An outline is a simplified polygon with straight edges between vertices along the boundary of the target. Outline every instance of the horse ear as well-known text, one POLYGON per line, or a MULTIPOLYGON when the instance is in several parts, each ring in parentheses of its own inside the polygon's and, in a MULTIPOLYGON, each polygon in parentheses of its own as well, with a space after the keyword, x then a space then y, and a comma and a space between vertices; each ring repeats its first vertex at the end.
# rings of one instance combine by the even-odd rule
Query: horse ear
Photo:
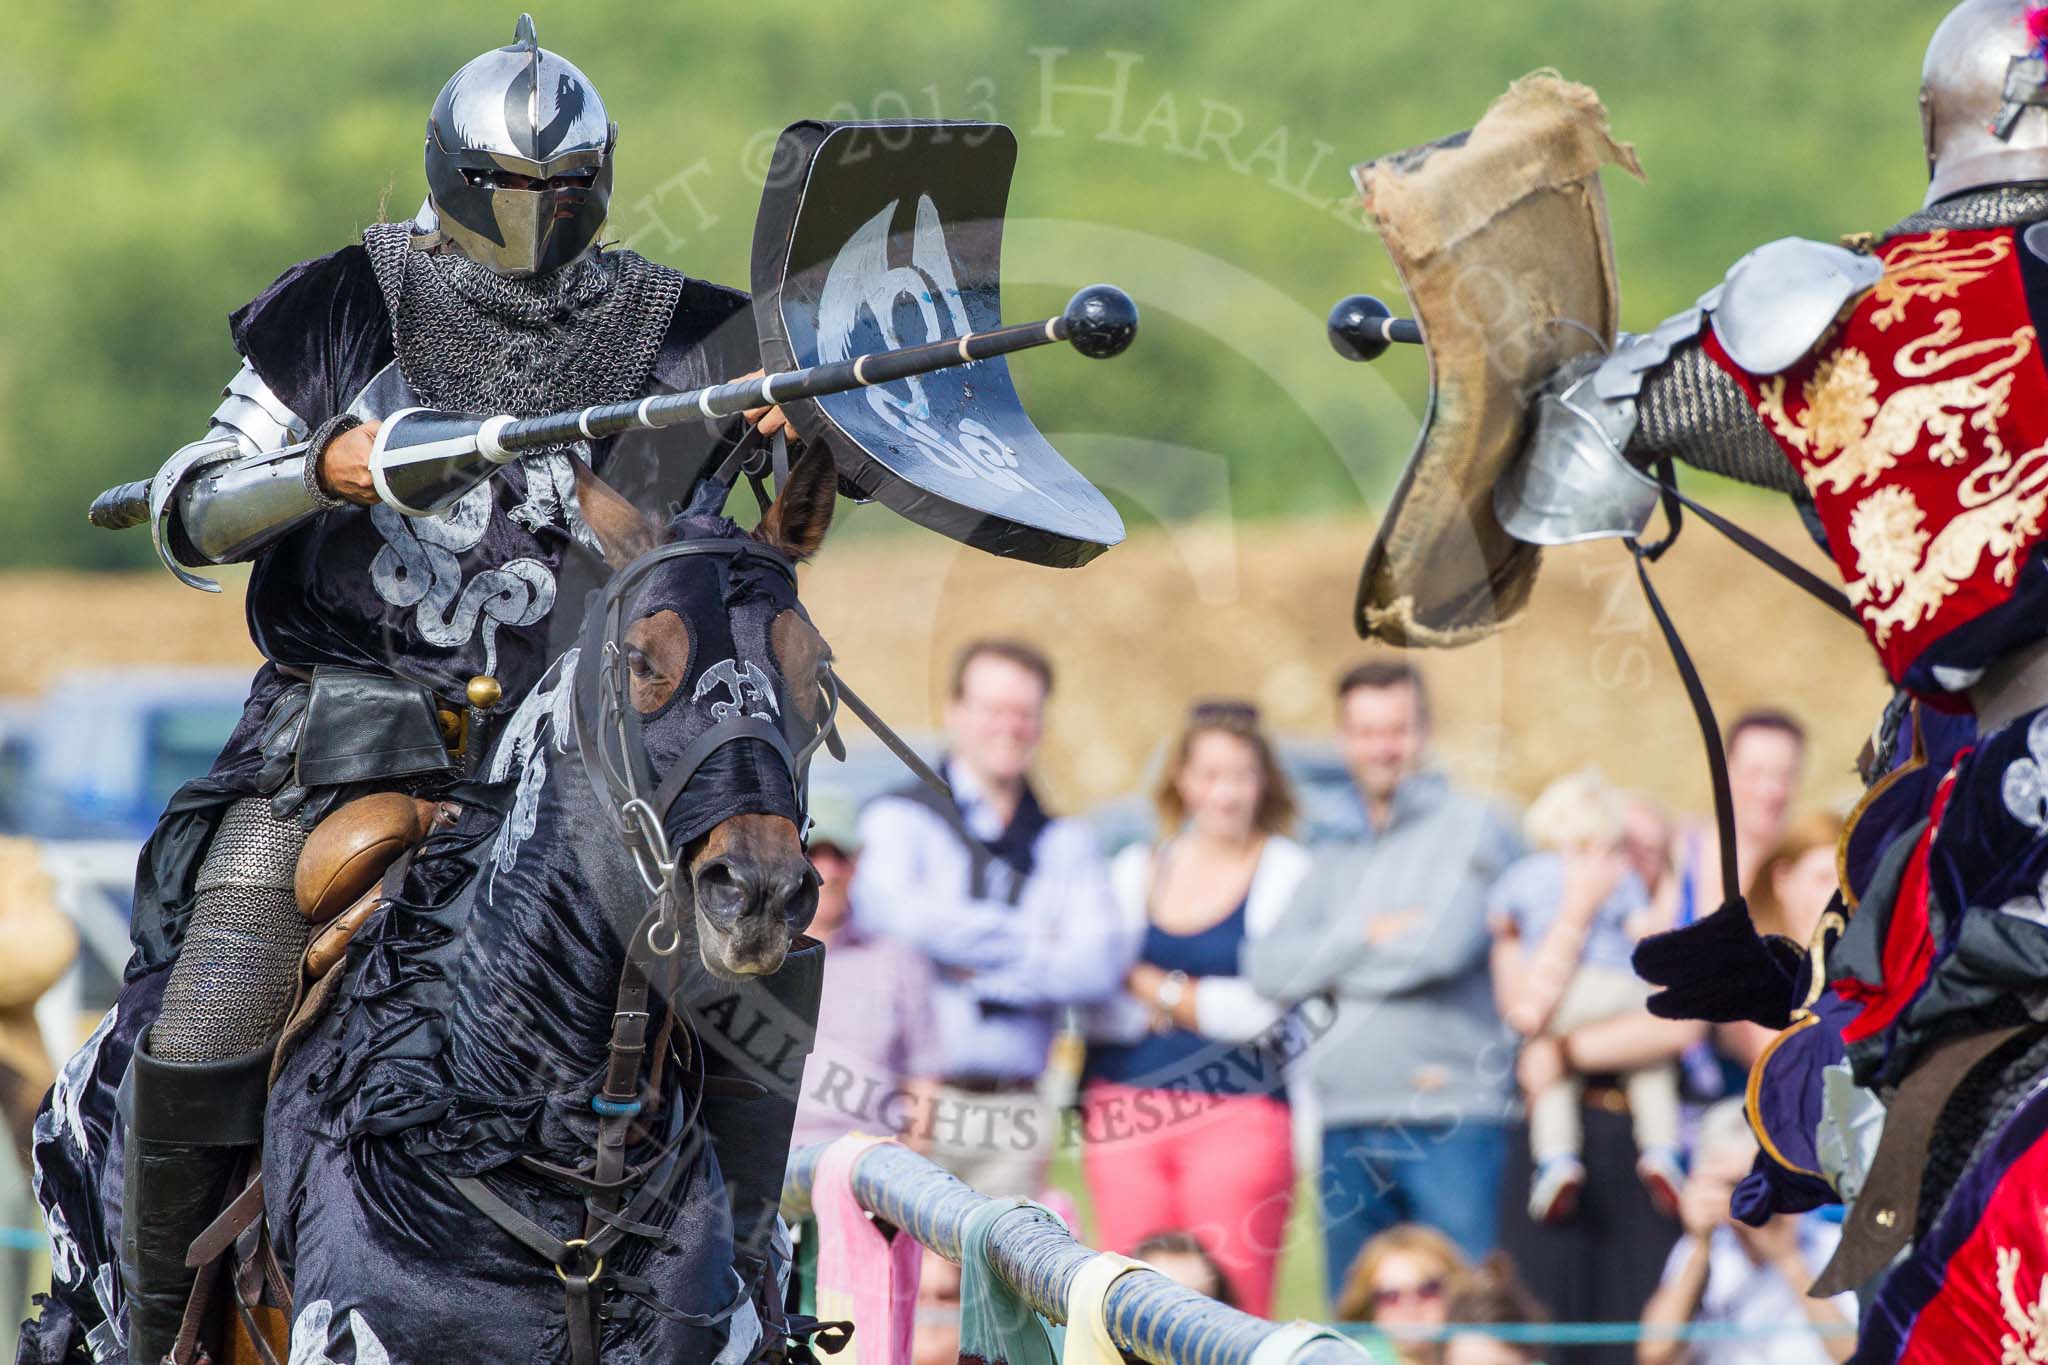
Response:
POLYGON ((823 442, 813 443, 797 462, 752 536, 798 561, 807 560, 821 546, 833 518, 838 483, 836 463, 823 442))
POLYGON ((606 562, 615 570, 621 569, 661 542, 661 531, 628 500, 600 478, 581 459, 574 459, 577 501, 583 521, 600 544, 606 562))

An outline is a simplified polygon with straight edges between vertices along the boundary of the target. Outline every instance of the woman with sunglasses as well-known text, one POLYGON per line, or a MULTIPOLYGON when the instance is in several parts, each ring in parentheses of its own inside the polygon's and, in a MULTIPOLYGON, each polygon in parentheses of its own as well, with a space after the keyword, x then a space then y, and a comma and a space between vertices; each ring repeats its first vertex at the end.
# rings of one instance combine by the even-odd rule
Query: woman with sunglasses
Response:
POLYGON ((1420 1333, 1442 1328, 1448 1320, 1447 1303, 1451 1284, 1469 1269, 1456 1244, 1437 1229, 1421 1224, 1398 1224, 1370 1238, 1346 1274, 1334 1311, 1339 1321, 1369 1323, 1387 1331, 1396 1357, 1408 1365, 1434 1361, 1441 1348, 1434 1341, 1403 1339, 1403 1333, 1420 1333))
POLYGON ((1127 1254, 1148 1236, 1179 1227, 1191 1230, 1222 1268, 1236 1301, 1249 1313, 1266 1316, 1293 1188, 1291 1129, 1283 1063, 1289 1025, 1282 1009, 1257 995, 1238 973, 1242 948, 1277 920, 1307 867, 1307 853, 1285 835, 1294 817, 1294 798, 1252 704, 1217 700, 1195 706, 1170 753, 1155 799, 1163 841, 1125 850, 1110 872, 1117 906, 1143 947, 1119 997, 1092 1018, 1082 1101, 1085 1169, 1103 1244, 1127 1254))

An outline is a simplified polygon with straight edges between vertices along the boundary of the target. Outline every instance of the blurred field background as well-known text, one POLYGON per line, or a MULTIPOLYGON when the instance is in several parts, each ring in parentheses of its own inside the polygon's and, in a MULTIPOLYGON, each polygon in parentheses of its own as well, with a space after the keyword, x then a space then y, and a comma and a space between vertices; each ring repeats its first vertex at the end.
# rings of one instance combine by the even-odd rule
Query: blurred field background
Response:
MULTIPOLYGON (((1323 726, 1329 673, 1357 653, 1346 609, 1373 515, 1410 445, 1427 384, 1419 355, 1348 367, 1328 352, 1320 320, 1339 294, 1399 290, 1350 199, 1349 164, 1468 126, 1510 79, 1545 65, 1598 88, 1651 178, 1609 182, 1628 322, 1642 327, 1685 303, 1761 239, 1879 227, 1918 204, 1922 182, 1914 98, 1919 52, 1945 3, 1881 0, 1855 9, 1758 1, 1548 0, 1518 6, 1270 3, 1257 6, 922 5, 830 10, 770 0, 740 9, 605 3, 535 6, 541 39, 591 74, 623 129, 612 235, 692 274, 743 285, 763 149, 797 116, 997 116, 1021 138, 1005 261, 1010 316, 1039 315, 1098 277, 1130 286, 1145 312, 1141 343, 1108 366, 1045 353, 1017 363, 1020 387, 1040 425, 1121 503, 1133 540, 1072 575, 981 559, 863 508, 813 572, 810 592, 853 677, 910 726, 933 718, 945 651, 964 636, 1000 626, 1046 637, 1065 671, 1048 774, 1058 798, 1076 804, 1130 787, 1189 695, 1246 691, 1292 731, 1323 726)), ((248 660, 236 601, 182 590, 161 574, 72 576, 148 565, 146 538, 89 531, 81 510, 101 486, 145 474, 200 427, 234 361, 224 317, 293 260, 341 247, 379 216, 407 217, 423 195, 418 146, 430 98, 457 63, 510 37, 513 7, 365 4, 321 9, 225 0, 199 11, 126 3, 16 6, 0 56, 1 206, 13 231, 0 258, 0 690, 30 692, 69 663, 248 660)), ((1515 795, 1584 760, 1696 808, 1705 792, 1684 701, 1613 545, 1552 557, 1532 620, 1497 646, 1435 659, 1447 755, 1464 771, 1515 795)), ((1693 527, 1664 576, 1722 706, 1782 701, 1817 725, 1816 796, 1841 798, 1849 759, 1882 696, 1860 640, 1693 527)), ((1721 488, 1713 494, 1791 545, 1803 538, 1776 506, 1721 488)))
MULTIPOLYGON (((1190 696, 1232 694, 1255 698, 1282 732, 1313 735, 1327 730, 1334 674, 1365 652, 1346 625, 1349 598, 1371 523, 1357 514, 1290 526, 1201 523, 1169 530, 1145 529, 1086 569, 1065 572, 999 561, 927 536, 860 535, 860 524, 892 514, 861 507, 805 574, 804 597, 852 683, 897 725, 915 733, 937 726, 951 651, 975 634, 1012 632, 1045 641, 1059 668, 1045 768, 1053 798, 1071 810, 1149 783, 1156 752, 1190 696)), ((1443 758, 1467 780, 1525 800, 1550 777, 1588 762, 1689 812, 1709 804, 1698 731, 1622 548, 1610 542, 1550 554, 1528 618, 1491 643, 1419 660, 1435 684, 1443 758)), ((1850 763, 1888 693, 1860 635, 1696 525, 1658 569, 1658 583, 1724 713, 1762 703, 1790 706, 1814 727, 1809 796, 1839 806, 1857 790, 1850 763)), ((238 606, 239 576, 227 575, 224 596, 196 594, 160 572, 88 574, 41 570, 0 577, 0 677, 13 689, 36 691, 68 669, 125 664, 255 665, 238 606)), ((1792 514, 1758 503, 1751 520, 1776 544, 1823 568, 1792 514)))

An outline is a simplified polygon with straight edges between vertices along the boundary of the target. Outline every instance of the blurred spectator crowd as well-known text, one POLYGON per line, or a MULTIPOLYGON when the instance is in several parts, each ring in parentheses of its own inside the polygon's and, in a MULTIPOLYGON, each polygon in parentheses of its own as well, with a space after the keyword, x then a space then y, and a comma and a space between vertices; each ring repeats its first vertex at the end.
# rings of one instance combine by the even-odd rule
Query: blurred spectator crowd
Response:
MULTIPOLYGON (((1713 911, 1721 897, 1713 821, 1681 818, 1587 770, 1558 776, 1518 818, 1432 767, 1426 681, 1405 661, 1374 659, 1335 680, 1333 735, 1358 803, 1357 834, 1295 842, 1299 797, 1254 705, 1230 698, 1198 701, 1163 747, 1154 836, 1103 856, 1089 823, 1048 809, 1031 781, 1056 677, 1052 660, 1030 643, 992 638, 963 649, 951 672, 942 767, 953 799, 909 783, 856 809, 827 797, 816 802, 812 852, 825 886, 812 932, 830 945, 818 1048, 806 1068, 798 1144, 855 1131, 896 1134, 986 1194, 1053 1200, 1048 1167, 1075 1142, 1098 1246, 1143 1258, 1213 1297, 1270 1317, 1290 1226, 1319 1235, 1329 1316, 1374 1325, 1386 1359, 1464 1365, 1499 1361, 1822 1362, 1849 1357, 1854 1305, 1805 1297, 1840 1233, 1822 1212, 1752 1228, 1730 1220, 1729 1194, 1756 1154, 1740 1095, 1768 1032, 1654 1019, 1628 962, 1638 939, 1713 911), (1532 1323, 1639 1323, 1640 1342, 1535 1345, 1532 1323)), ((1805 734, 1791 715, 1762 709, 1739 716, 1726 734, 1739 876, 1762 929, 1808 940, 1834 889, 1838 816, 1799 813, 1805 734)), ((956 1282, 934 1267, 928 1298, 956 1282)))
MULTIPOLYGON (((1750 1024, 1716 1027, 1654 1019, 1629 962, 1636 941, 1716 908, 1720 852, 1711 820, 1680 818, 1588 769, 1560 775, 1517 817, 1432 766, 1430 693, 1413 665, 1379 658, 1334 680, 1334 738, 1356 813, 1297 843, 1304 808, 1331 795, 1300 790, 1251 702, 1198 700, 1168 737, 1152 799, 1155 835, 1103 854, 1095 824, 1049 809, 1031 782, 1056 681, 1053 661, 1029 642, 990 638, 956 658, 944 716, 947 796, 912 782, 855 806, 825 790, 814 798, 810 851, 823 885, 812 933, 830 946, 818 1042, 805 1070, 796 1144, 857 1132, 898 1136, 987 1195, 1036 1197, 1075 1221, 1049 1167, 1076 1148, 1096 1246, 1138 1257, 1213 1298, 1270 1317, 1291 1228, 1320 1242, 1327 1316, 1369 1325, 1382 1358, 1433 1365, 1621 1360, 1795 1365, 1849 1358, 1854 1304, 1806 1297, 1840 1233, 1822 1212, 1751 1227, 1730 1220, 1728 1198, 1757 1152, 1741 1104, 1746 1075, 1773 1036, 1750 1024), (1543 1323, 1629 1324, 1641 1340, 1536 1344, 1543 1323)), ((1808 941, 1833 892, 1839 817, 1799 811, 1805 734, 1791 715, 1762 709, 1739 717, 1726 734, 1738 876, 1761 929, 1808 941)), ((77 940, 52 904, 28 841, 0 841, 0 924, 13 968, 0 995, 0 1102, 18 1151, 51 1070, 29 1009, 71 960, 77 940)), ((928 1256, 921 1289, 919 1363, 954 1359, 960 1272, 928 1256)), ((17 1227, 32 1221, 20 1162, 1 1162, 0 1207, 17 1227)), ((12 1258, 0 1294, 18 1303, 27 1287, 12 1258)))

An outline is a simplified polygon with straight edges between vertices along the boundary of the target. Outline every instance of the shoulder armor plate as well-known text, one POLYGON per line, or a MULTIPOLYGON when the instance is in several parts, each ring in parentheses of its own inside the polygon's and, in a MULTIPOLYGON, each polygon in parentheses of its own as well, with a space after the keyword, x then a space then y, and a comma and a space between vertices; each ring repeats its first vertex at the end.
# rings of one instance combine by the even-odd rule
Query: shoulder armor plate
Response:
POLYGON ((1810 352, 1847 305, 1879 281, 1884 270, 1880 259, 1835 245, 1797 238, 1786 238, 1761 246, 1737 261, 1722 284, 1702 297, 1699 305, 1709 314, 1715 334, 1732 359, 1751 375, 1768 376, 1783 372, 1810 352))
POLYGON ((272 450, 305 438, 308 431, 306 423, 277 397, 246 360, 222 392, 224 400, 211 417, 213 425, 227 428, 245 439, 244 450, 250 453, 272 450))
POLYGON ((1696 306, 1664 320, 1648 334, 1620 334, 1614 348, 1594 372, 1593 389, 1599 398, 1608 401, 1639 396, 1647 372, 1665 363, 1674 347, 1697 336, 1704 325, 1705 311, 1696 306))

